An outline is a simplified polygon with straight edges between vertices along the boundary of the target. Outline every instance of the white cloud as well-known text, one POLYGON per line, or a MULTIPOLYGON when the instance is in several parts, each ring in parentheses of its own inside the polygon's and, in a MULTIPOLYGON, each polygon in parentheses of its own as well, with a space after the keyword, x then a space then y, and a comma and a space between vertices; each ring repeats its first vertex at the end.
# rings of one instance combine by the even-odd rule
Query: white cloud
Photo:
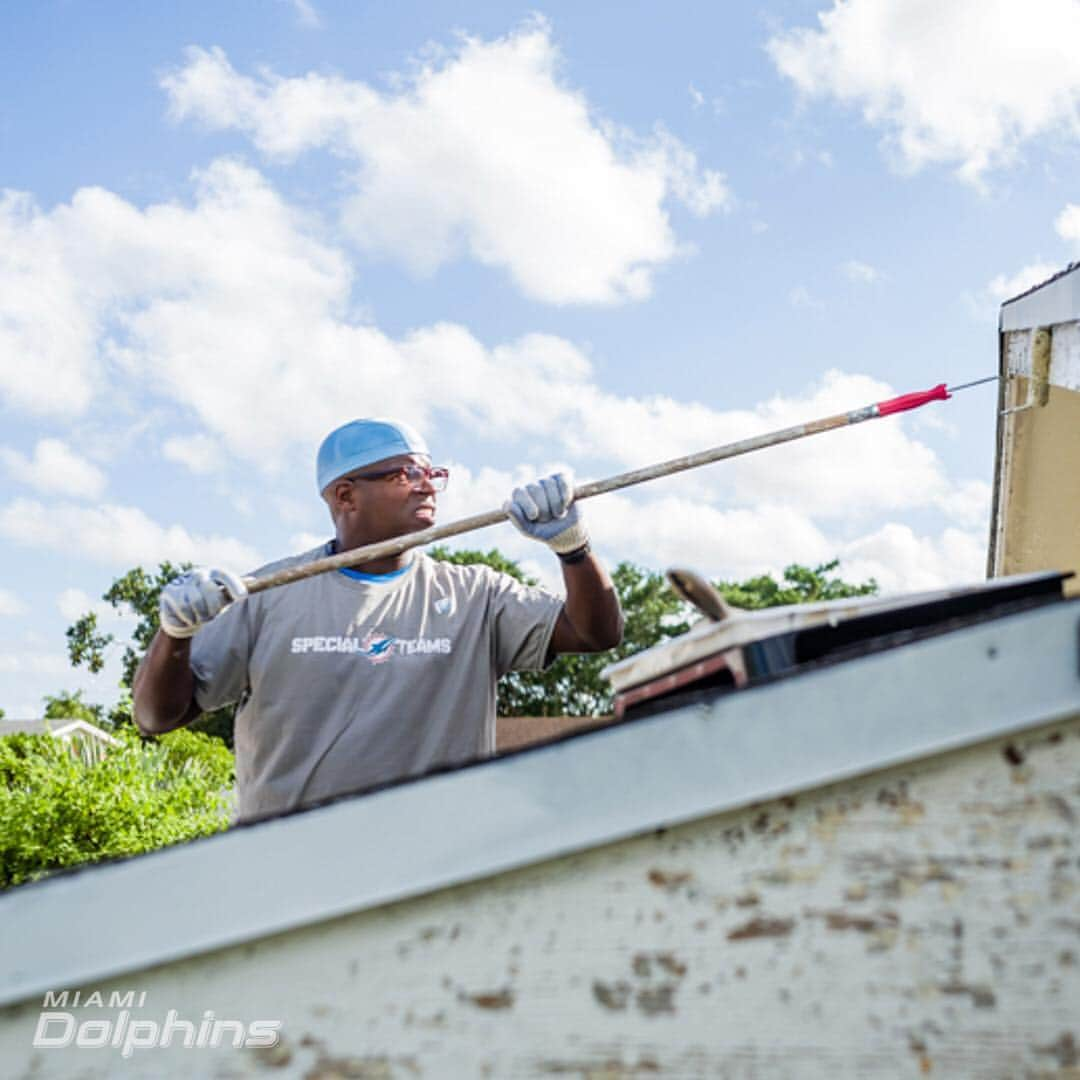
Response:
POLYGON ((17 616, 25 613, 26 607, 14 593, 6 589, 0 589, 0 616, 17 616))
POLYGON ((95 602, 85 591, 75 588, 67 588, 60 593, 57 598, 57 607, 64 619, 70 622, 98 606, 112 610, 111 606, 101 602, 95 602))
POLYGON ((63 590, 57 595, 57 609, 65 620, 69 623, 89 612, 96 614, 100 624, 114 624, 132 620, 106 601, 93 598, 81 589, 71 587, 63 590))
POLYGON ((0 231, 9 243, 0 260, 0 399, 32 413, 53 410, 56 385, 85 388, 62 396, 65 410, 85 412, 97 387, 108 386, 112 394, 149 390, 190 408, 214 434, 225 432, 232 447, 256 457, 281 439, 272 429, 289 429, 295 416, 287 403, 307 396, 309 356, 315 369, 310 388, 326 394, 315 421, 320 429, 342 413, 342 401, 369 389, 367 380, 341 376, 359 360, 377 364, 380 334, 338 322, 352 284, 347 262, 341 254, 307 237, 306 221, 287 207, 253 170, 224 159, 195 175, 196 197, 191 209, 175 204, 152 205, 143 212, 109 192, 95 188, 78 190, 71 202, 46 213, 23 201, 15 218, 0 204, 0 231), (93 327, 86 336, 70 336, 45 367, 21 369, 18 358, 32 352, 41 333, 41 323, 93 327), (2 307, 10 293, 35 292, 35 281, 56 293, 52 307, 20 322, 4 320, 2 307), (18 383, 3 377, 7 359, 20 374, 18 383))
POLYGON ((137 507, 108 505, 90 508, 69 504, 45 504, 26 499, 16 499, 0 508, 0 536, 19 544, 58 551, 69 557, 79 556, 126 569, 136 565, 152 566, 164 560, 212 564, 245 572, 263 561, 255 550, 241 541, 217 535, 203 536, 189 533, 183 526, 161 526, 137 507), (76 546, 71 543, 71 537, 79 538, 76 546))
POLYGON ((568 86, 558 73, 561 59, 545 23, 536 21, 516 33, 489 42, 463 36, 454 50, 441 50, 386 94, 365 83, 314 73, 288 79, 264 70, 257 79, 237 73, 221 49, 190 49, 185 66, 163 79, 174 119, 197 119, 212 129, 241 128, 269 156, 286 159, 320 146, 359 166, 342 217, 351 236, 363 248, 401 260, 421 275, 464 253, 484 264, 506 269, 526 295, 550 303, 612 303, 648 297, 655 269, 680 253, 665 205, 675 198, 701 216, 730 204, 728 188, 721 174, 700 168, 692 152, 662 129, 641 137, 596 116, 582 94, 568 86))
POLYGON ((1068 203, 1055 220, 1055 229, 1062 238, 1070 242, 1080 250, 1080 204, 1068 203))
POLYGON ((0 673, 8 674, 12 673, 55 676, 62 676, 70 673, 70 662, 63 653, 35 652, 23 650, 21 651, 0 653, 0 673))
MULTIPOLYGON (((953 488, 939 472, 927 475, 916 444, 887 432, 901 429, 887 420, 879 422, 884 443, 842 450, 842 440, 859 429, 838 435, 826 458, 799 463, 797 447, 791 447, 792 461, 770 468, 766 460, 780 449, 742 459, 759 472, 733 477, 738 462, 732 461, 641 486, 590 499, 581 506, 596 549, 610 561, 628 559, 656 568, 687 564, 712 578, 738 579, 764 572, 778 574, 793 561, 812 565, 841 557, 840 575, 851 582, 875 577, 886 591, 933 588, 982 578, 985 559, 989 485, 976 481, 953 488), (829 523, 855 500, 893 502, 897 509, 918 505, 943 510, 962 527, 947 525, 940 534, 918 535, 906 524, 891 522, 868 533, 845 534, 843 527, 859 520, 856 512, 835 531, 829 523), (868 454, 865 468, 833 474, 840 462, 856 463, 868 454), (725 507, 715 505, 718 489, 735 504, 725 507), (906 469, 902 458, 913 453, 912 469, 906 469), (883 497, 872 490, 875 485, 889 492, 883 497), (806 490, 792 495, 800 483, 806 490)), ((560 461, 544 460, 510 470, 486 468, 474 471, 453 462, 451 484, 439 500, 440 524, 499 507, 515 485, 563 466, 560 461)), ((507 524, 457 538, 458 545, 484 549, 494 545, 552 587, 559 575, 537 543, 521 536, 507 524)), ((793 406, 776 403, 777 413, 793 406)), ((817 445, 828 447, 829 435, 817 445)), ((810 448, 817 439, 799 445, 810 448)))
MULTIPOLYGON (((999 273, 978 293, 970 293, 965 297, 973 315, 986 319, 996 316, 997 310, 1002 303, 1013 298, 1042 283, 1063 269, 1063 264, 1040 259, 1029 264, 1012 273, 999 273)), ((1070 203, 1059 213, 1054 223, 1055 230, 1062 239, 1074 245, 1080 253, 1080 205, 1070 203)))
MULTIPOLYGON (((582 473, 586 461, 608 473, 659 462, 858 408, 894 396, 893 387, 867 376, 831 371, 799 396, 773 398, 752 410, 721 410, 660 397, 635 399, 605 393, 594 384, 582 357, 561 341, 535 338, 494 352, 504 361, 499 368, 481 354, 463 376, 468 383, 486 388, 482 399, 457 402, 457 419, 501 437, 540 438, 550 454, 578 462, 579 480, 599 477, 582 473), (546 403, 542 413, 531 407, 539 394, 546 403), (555 357, 565 350, 561 369, 555 357)), ((959 486, 950 481, 934 451, 911 435, 904 417, 892 417, 778 446, 655 482, 649 488, 688 493, 711 504, 726 502, 743 506, 786 505, 817 518, 859 518, 877 512, 951 506, 959 486)), ((556 466, 556 461, 536 461, 529 470, 556 466)), ((450 486, 455 498, 459 485, 456 471, 450 486)))
POLYGON ((844 262, 841 267, 841 271, 850 281, 861 284, 875 284, 881 279, 881 273, 878 269, 871 265, 856 259, 851 259, 844 262))
POLYGON ((106 487, 106 479, 103 472, 84 458, 76 454, 61 440, 48 438, 37 441, 31 459, 9 448, 0 448, 0 462, 14 479, 43 492, 63 492, 72 497, 95 499, 100 497, 106 487))
MULTIPOLYGON (((350 273, 341 253, 309 237, 309 223, 284 204, 256 171, 221 160, 197 176, 194 204, 135 207, 98 188, 78 192, 69 205, 24 217, 14 261, 31 265, 52 250, 67 253, 46 267, 57 280, 94 283, 91 291, 70 290, 89 324, 99 328, 79 358, 111 397, 114 385, 160 415, 154 431, 182 414, 187 432, 164 436, 170 456, 210 467, 216 447, 271 469, 301 447, 307 459, 324 433, 344 420, 363 413, 398 415, 427 430, 434 447, 445 427, 468 428, 520 464, 515 472, 456 474, 443 505, 448 513, 466 489, 481 509, 500 505, 514 480, 572 461, 584 479, 675 457, 892 397, 894 388, 865 376, 832 371, 795 396, 774 398, 750 410, 719 410, 701 402, 615 395, 599 386, 589 357, 569 340, 538 333, 488 347, 461 326, 441 322, 392 339, 376 327, 349 322, 350 273)), ((636 513, 643 513, 634 541, 647 563, 676 558, 695 514, 709 527, 694 552, 724 558, 731 577, 766 557, 784 563, 829 558, 872 516, 924 507, 967 527, 983 495, 948 479, 933 451, 913 436, 907 418, 892 418, 758 453, 660 482, 597 511, 597 529, 614 539, 636 513)), ((0 507, 0 534, 20 543, 59 548, 61 537, 76 536, 86 557, 124 568, 169 557, 250 569, 262 560, 249 547, 229 538, 197 535, 156 523, 134 506, 50 506, 24 499, 0 507)), ((295 506, 290 528, 313 533, 323 515, 295 506)), ((523 540, 517 557, 536 560, 535 546, 523 540)))
POLYGON ((93 292, 93 281, 80 281, 70 273, 70 262, 76 250, 62 230, 50 230, 44 235, 36 234, 37 211, 28 195, 3 190, 0 194, 0 337, 0 403, 6 398, 13 406, 39 413, 66 415, 79 413, 88 405, 100 373, 95 341, 99 328, 88 296, 93 292))
MULTIPOLYGON (((43 645, 27 642, 22 647, 0 649, 0 702, 8 719, 39 719, 43 712, 43 700, 46 695, 53 695, 62 690, 83 690, 86 700, 111 705, 118 699, 122 660, 122 648, 117 644, 106 650, 104 670, 93 675, 84 668, 72 668, 67 656, 43 645)), ((5 721, 0 720, 0 729, 5 721)))
POLYGON ((1080 32, 1080 5, 1074 0, 953 0, 939 5, 916 0, 835 0, 832 7, 818 13, 818 28, 796 28, 774 36, 766 47, 775 65, 807 98, 826 97, 860 108, 866 123, 884 130, 888 146, 905 169, 914 170, 934 163, 954 164, 960 177, 976 183, 988 169, 1010 163, 1026 140, 1052 132, 1072 141, 1077 136, 1080 104, 1080 66, 1075 63, 1080 32))
POLYGON ((768 504, 722 510, 691 498, 667 496, 660 490, 654 494, 631 497, 624 495, 603 496, 588 504, 588 519, 599 546, 622 552, 645 565, 660 567, 679 565, 691 566, 712 577, 739 578, 761 572, 764 567, 778 568, 795 561, 814 563, 831 557, 833 549, 823 532, 804 514, 791 507, 768 504))
POLYGON ((987 551, 985 533, 949 527, 938 536, 918 536, 907 524, 889 523, 871 534, 844 545, 840 550, 841 570, 846 580, 860 581, 870 577, 876 578, 884 593, 933 589, 946 585, 982 581, 985 577, 987 551))
MULTIPOLYGON (((590 359, 576 345, 552 335, 532 334, 489 348, 460 326, 442 322, 393 339, 372 326, 350 324, 344 314, 351 281, 342 255, 306 237, 305 225, 252 170, 225 160, 200 173, 194 206, 151 206, 142 212, 102 190, 80 191, 69 206, 34 216, 19 257, 32 261, 44 240, 74 233, 84 254, 70 258, 69 277, 92 280, 103 301, 85 308, 95 324, 109 310, 111 328, 93 342, 93 353, 109 356, 103 376, 138 393, 143 404, 154 395, 197 419, 204 432, 170 437, 168 454, 210 467, 213 443, 267 468, 284 461, 299 444, 309 454, 327 430, 360 413, 398 415, 428 430, 434 445, 443 423, 481 432, 490 444, 536 446, 597 475, 648 464, 891 397, 893 388, 864 376, 832 372, 798 396, 771 399, 754 410, 722 410, 661 396, 635 398, 612 394, 598 386, 590 359)), ((948 505, 954 490, 935 455, 897 418, 823 436, 664 482, 675 495, 688 491, 716 508, 788 505, 814 519, 862 517, 876 512, 948 505)), ((139 512, 115 505, 88 522, 102 537, 95 557, 130 564, 155 557, 189 558, 195 541, 144 520, 125 525, 118 517, 139 512)), ((226 554, 222 561, 245 568, 257 560, 226 554)), ((315 519, 299 516, 293 526, 310 531, 315 519)), ((76 525, 47 533, 78 534, 76 525)))
MULTIPOLYGON (((933 450, 909 434, 908 425, 902 417, 887 417, 765 450, 717 466, 717 483, 748 506, 763 502, 793 507, 816 518, 859 520, 871 514, 938 505, 955 490, 933 450)), ((757 407, 749 434, 776 430, 841 413, 892 397, 896 392, 891 386, 867 376, 834 371, 829 372, 803 395, 795 397, 777 397, 757 407)))
POLYGON ((953 485, 937 499, 937 506, 951 521, 983 536, 985 541, 988 536, 992 498, 992 486, 984 481, 967 481, 953 485))
POLYGON ((1030 288, 1046 280, 1061 268, 1057 265, 1045 262, 1037 262, 1026 266, 1010 275, 998 274, 986 285, 986 294, 990 302, 996 306, 1026 291, 1030 288))
POLYGON ((161 449, 165 458, 182 464, 196 474, 205 474, 214 472, 220 469, 224 463, 224 457, 219 442, 206 434, 196 434, 188 436, 177 436, 167 439, 161 449))
POLYGON ((326 532, 320 534, 305 531, 297 533, 291 536, 288 543, 291 550, 298 553, 312 550, 326 543, 327 539, 332 535, 332 530, 329 526, 326 532))

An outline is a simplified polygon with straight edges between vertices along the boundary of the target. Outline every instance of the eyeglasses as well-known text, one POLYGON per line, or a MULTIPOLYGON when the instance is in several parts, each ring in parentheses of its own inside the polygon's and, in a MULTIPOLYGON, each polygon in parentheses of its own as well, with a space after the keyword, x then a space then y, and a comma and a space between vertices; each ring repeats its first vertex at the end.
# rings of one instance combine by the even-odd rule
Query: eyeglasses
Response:
POLYGON ((345 479, 351 481, 360 480, 371 481, 383 479, 398 483, 404 483, 415 488, 426 480, 436 492, 445 491, 450 473, 446 467, 430 467, 411 464, 390 469, 371 473, 354 475, 345 479))

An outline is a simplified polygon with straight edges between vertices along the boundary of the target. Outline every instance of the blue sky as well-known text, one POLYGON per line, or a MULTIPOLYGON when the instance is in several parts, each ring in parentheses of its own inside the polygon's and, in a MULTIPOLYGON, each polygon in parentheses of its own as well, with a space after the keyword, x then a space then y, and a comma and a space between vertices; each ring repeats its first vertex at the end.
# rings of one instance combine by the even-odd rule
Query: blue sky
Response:
MULTIPOLYGON (((558 466, 590 479, 903 392, 994 373, 997 305, 1080 255, 1078 141, 1080 2, 924 4, 908 0, 741 5, 351 3, 311 0, 154 5, 44 2, 8 9, 0 49, 0 493, 0 705, 11 718, 37 714, 43 694, 80 686, 95 701, 114 699, 120 649, 97 678, 67 667, 63 629, 129 567, 171 557, 244 570, 325 539, 328 522, 313 481, 314 450, 328 427, 358 415, 398 415, 420 426, 452 476, 440 520, 498 506, 512 483, 558 466)), ((586 512, 601 554, 658 568, 678 562, 727 578, 841 557, 843 574, 898 591, 980 578, 984 568, 995 421, 992 386, 939 406, 589 503, 586 512)), ((462 541, 502 549, 551 582, 553 562, 506 528, 462 541)))

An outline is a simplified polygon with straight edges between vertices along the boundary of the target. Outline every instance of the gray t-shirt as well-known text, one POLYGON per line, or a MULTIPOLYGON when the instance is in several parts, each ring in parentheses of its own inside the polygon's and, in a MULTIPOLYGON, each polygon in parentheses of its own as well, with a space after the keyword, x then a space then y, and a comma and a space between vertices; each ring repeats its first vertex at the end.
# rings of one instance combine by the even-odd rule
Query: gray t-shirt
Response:
MULTIPOLYGON (((191 654, 197 704, 206 712, 240 700, 234 728, 240 819, 288 810, 319 799, 482 757, 494 753, 496 680, 508 670, 541 670, 563 601, 482 565, 457 566, 416 553, 404 572, 371 580, 334 571, 251 596, 235 603, 194 635, 191 654)), ((324 556, 321 548, 262 568, 258 574, 324 556)))

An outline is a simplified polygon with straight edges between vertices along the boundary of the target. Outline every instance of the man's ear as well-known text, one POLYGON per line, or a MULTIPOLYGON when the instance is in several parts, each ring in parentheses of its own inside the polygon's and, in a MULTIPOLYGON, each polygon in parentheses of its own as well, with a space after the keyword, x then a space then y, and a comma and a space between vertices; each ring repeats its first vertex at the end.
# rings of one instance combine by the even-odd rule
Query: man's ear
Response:
POLYGON ((324 496, 334 517, 340 511, 354 509, 356 504, 356 494, 355 485, 345 480, 337 480, 329 486, 324 496))

